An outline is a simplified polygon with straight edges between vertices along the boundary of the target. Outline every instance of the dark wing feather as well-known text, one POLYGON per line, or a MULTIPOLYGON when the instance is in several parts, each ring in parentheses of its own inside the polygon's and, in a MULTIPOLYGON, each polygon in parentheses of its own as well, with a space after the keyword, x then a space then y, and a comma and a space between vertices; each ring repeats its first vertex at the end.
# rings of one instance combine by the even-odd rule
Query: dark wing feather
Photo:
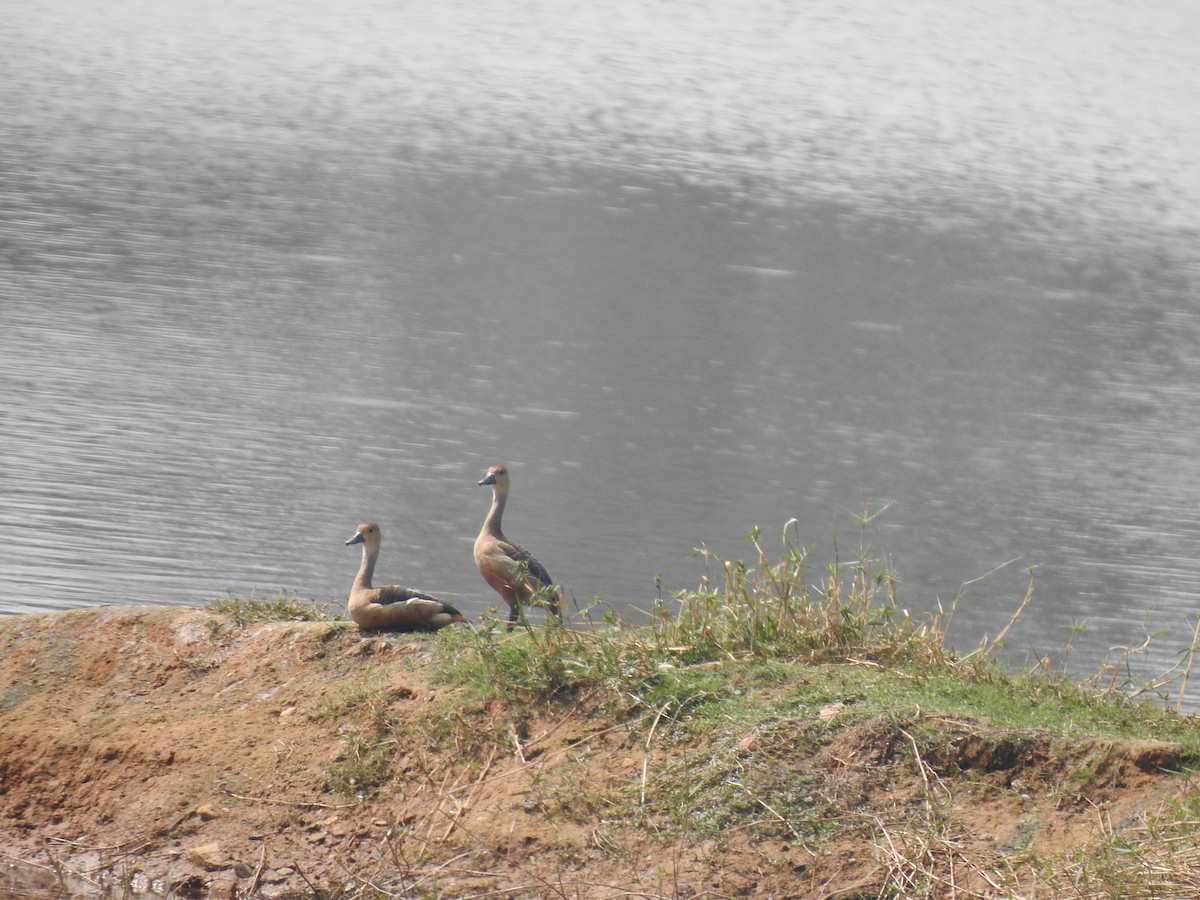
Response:
POLYGON ((378 590, 378 594, 374 601, 384 606, 396 603, 404 603, 412 599, 417 598, 442 603, 445 607, 445 603, 430 595, 421 591, 393 585, 394 586, 381 586, 378 590))
POLYGON ((528 550, 521 546, 504 540, 500 545, 504 552, 511 558, 525 565, 529 575, 540 583, 541 587, 549 587, 553 585, 553 580, 548 571, 528 550))
POLYGON ((553 584, 553 580, 547 569, 533 557, 529 556, 525 561, 528 566, 530 574, 541 583, 542 587, 551 587, 553 584))
POLYGON ((451 604, 444 601, 437 601, 440 602, 445 612, 452 616, 452 617, 459 618, 464 622, 469 622, 466 616, 451 604))

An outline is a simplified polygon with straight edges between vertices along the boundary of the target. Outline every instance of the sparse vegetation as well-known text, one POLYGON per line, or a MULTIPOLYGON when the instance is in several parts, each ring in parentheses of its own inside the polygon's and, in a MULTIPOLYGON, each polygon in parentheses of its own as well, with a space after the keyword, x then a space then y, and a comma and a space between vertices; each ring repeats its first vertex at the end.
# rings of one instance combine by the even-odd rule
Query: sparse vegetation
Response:
POLYGON ((1187 772, 1200 760, 1200 730, 1195 721, 1153 704, 1135 704, 1114 685, 1076 681, 1041 668, 1013 673, 995 660, 995 643, 961 656, 946 647, 947 613, 914 617, 896 604, 894 573, 862 552, 819 573, 809 572, 808 552, 790 540, 785 529, 782 557, 770 562, 758 530, 749 535, 758 559, 748 564, 701 550, 707 572, 699 588, 653 606, 644 625, 632 626, 609 614, 579 630, 540 626, 510 633, 488 622, 475 633, 446 633, 441 638, 441 676, 476 697, 523 707, 528 715, 586 704, 619 721, 645 749, 642 775, 621 798, 588 796, 587 787, 572 782, 573 806, 605 810, 605 821, 641 825, 664 841, 677 840, 681 830, 712 840, 732 829, 747 829, 760 838, 794 842, 819 854, 851 832, 868 835, 884 875, 865 896, 1043 896, 1069 884, 1095 883, 1077 896, 1185 896, 1200 874, 1200 839, 1193 815, 1176 806, 1139 814, 1137 828, 1114 828, 1096 849, 1040 859, 1014 833, 1010 854, 973 857, 966 853, 948 811, 956 803, 954 780, 966 773, 1008 772, 1013 791, 1041 790, 1065 804, 1087 803, 1094 789, 1122 775, 1121 758, 1142 769, 1187 772), (811 763, 852 732, 861 735, 862 755, 873 763, 915 768, 922 790, 898 803, 889 815, 858 813, 832 780, 816 777, 811 763), (1178 889, 1169 887, 1167 854, 1146 844, 1166 833, 1183 848, 1178 889), (1142 889, 1149 868, 1156 868, 1156 895, 1142 889), (1064 771, 1046 783, 1046 765, 1064 771))
POLYGON ((274 621, 335 621, 338 617, 331 615, 313 601, 302 600, 294 593, 281 592, 274 600, 241 599, 231 594, 227 597, 211 600, 208 606, 211 611, 227 617, 238 626, 274 621))
MULTIPOLYGON (((73 653, 70 673, 33 649, 20 629, 0 630, 0 644, 19 671, 73 680, 80 661, 98 684, 161 684, 171 703, 116 707, 147 758, 164 708, 229 740, 159 766, 160 779, 186 766, 210 765, 223 799, 198 818, 174 804, 152 831, 170 866, 184 865, 163 836, 182 822, 190 829, 252 839, 260 861, 242 861, 240 893, 271 879, 277 895, 345 898, 509 895, 567 897, 803 896, 892 898, 1192 897, 1200 884, 1200 801, 1189 773, 1200 759, 1200 725, 1164 705, 1130 700, 1138 690, 1105 670, 1094 680, 1075 680, 1044 665, 1013 672, 997 659, 1001 637, 964 655, 946 646, 949 611, 912 615, 897 602, 895 573, 862 542, 819 568, 786 528, 777 558, 755 530, 749 563, 698 550, 705 572, 696 588, 655 600, 635 624, 598 602, 569 626, 489 621, 427 635, 363 635, 290 595, 271 601, 218 601, 177 630, 166 615, 114 622, 106 645, 77 612, 73 653)), ((119 723, 80 706, 65 721, 97 724, 99 736, 71 745, 83 784, 122 775, 106 758, 127 743, 112 737, 119 723)), ((13 746, 37 776, 42 758, 64 752, 34 717, 27 738, 13 746)), ((0 705, 1 715, 38 706, 35 687, 0 705)), ((173 732, 165 718, 161 748, 188 742, 192 726, 173 732)), ((59 796, 30 783, 23 810, 59 796)), ((65 785, 56 815, 78 812, 65 785)), ((1173 677, 1186 686, 1192 653, 1173 677)), ((185 779, 188 799, 201 795, 195 779, 185 779)))

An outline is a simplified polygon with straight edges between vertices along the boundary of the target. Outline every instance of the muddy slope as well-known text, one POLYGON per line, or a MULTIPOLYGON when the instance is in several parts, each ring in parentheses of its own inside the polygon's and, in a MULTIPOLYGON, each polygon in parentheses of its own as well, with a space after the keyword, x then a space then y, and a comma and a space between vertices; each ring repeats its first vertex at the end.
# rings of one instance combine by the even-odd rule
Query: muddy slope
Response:
POLYGON ((784 735, 746 738, 739 748, 747 765, 769 766, 806 783, 841 828, 824 846, 797 839, 764 808, 765 829, 742 828, 714 837, 636 812, 660 771, 700 748, 658 738, 648 752, 646 722, 605 717, 581 699, 533 714, 498 703, 458 703, 455 690, 431 678, 431 636, 364 637, 344 623, 280 622, 240 626, 201 608, 106 607, 0 619, 0 853, 77 877, 79 885, 114 883, 123 890, 149 886, 202 896, 304 896, 315 890, 372 897, 376 888, 400 895, 542 897, 832 896, 846 890, 872 895, 896 876, 886 848, 911 817, 928 815, 932 790, 962 860, 987 862, 1021 848, 1047 853, 1101 838, 1099 824, 1127 821, 1178 787, 1160 747, 1065 748, 1036 741, 1014 749, 962 735, 940 759, 918 760, 894 731, 849 728, 819 753, 798 757, 784 735), (1086 799, 1068 788, 1084 769, 1089 773, 1086 799))

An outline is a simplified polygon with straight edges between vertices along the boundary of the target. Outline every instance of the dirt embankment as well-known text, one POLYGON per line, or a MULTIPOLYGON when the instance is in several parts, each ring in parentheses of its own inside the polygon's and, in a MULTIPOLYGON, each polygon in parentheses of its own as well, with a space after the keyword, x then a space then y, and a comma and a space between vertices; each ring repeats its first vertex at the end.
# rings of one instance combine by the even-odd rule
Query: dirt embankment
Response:
POLYGON ((284 621, 243 627, 202 609, 111 607, 0 619, 0 849, 4 856, 130 890, 148 887, 202 896, 302 896, 314 890, 365 897, 374 886, 396 895, 541 897, 849 896, 874 895, 893 873, 873 824, 899 823, 942 794, 958 854, 1000 855, 1017 847, 1047 852, 1099 838, 1103 825, 1134 815, 1174 787, 1146 749, 1107 757, 1109 771, 1092 780, 1087 802, 1045 789, 1070 777, 1062 757, 1027 746, 1023 761, 998 759, 994 749, 960 743, 944 766, 962 773, 952 787, 895 741, 852 728, 814 758, 798 759, 749 735, 739 752, 766 755, 864 824, 815 850, 787 837, 765 839, 744 827, 713 839, 627 815, 671 756, 697 750, 660 740, 648 755, 646 730, 597 716, 578 705, 522 719, 495 703, 459 704, 435 742, 436 722, 423 719, 455 690, 432 681, 427 636, 362 637, 352 626, 284 621), (429 753, 472 731, 499 735, 490 752, 467 761, 429 753), (403 741, 379 723, 414 722, 403 741))

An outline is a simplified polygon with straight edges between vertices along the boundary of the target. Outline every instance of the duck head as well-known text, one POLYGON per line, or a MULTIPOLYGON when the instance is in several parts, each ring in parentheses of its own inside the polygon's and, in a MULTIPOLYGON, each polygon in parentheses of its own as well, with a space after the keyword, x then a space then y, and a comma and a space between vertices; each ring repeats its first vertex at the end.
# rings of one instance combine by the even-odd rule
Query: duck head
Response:
POLYGON ((506 491, 509 484, 509 476, 507 468, 501 465, 494 465, 489 468, 483 479, 479 480, 479 485, 490 485, 501 491, 506 491))
POLYGON ((381 539, 381 532, 380 528, 376 523, 370 522, 365 522, 358 525, 355 533, 350 539, 346 541, 346 546, 357 544, 364 544, 368 546, 379 546, 381 539))

